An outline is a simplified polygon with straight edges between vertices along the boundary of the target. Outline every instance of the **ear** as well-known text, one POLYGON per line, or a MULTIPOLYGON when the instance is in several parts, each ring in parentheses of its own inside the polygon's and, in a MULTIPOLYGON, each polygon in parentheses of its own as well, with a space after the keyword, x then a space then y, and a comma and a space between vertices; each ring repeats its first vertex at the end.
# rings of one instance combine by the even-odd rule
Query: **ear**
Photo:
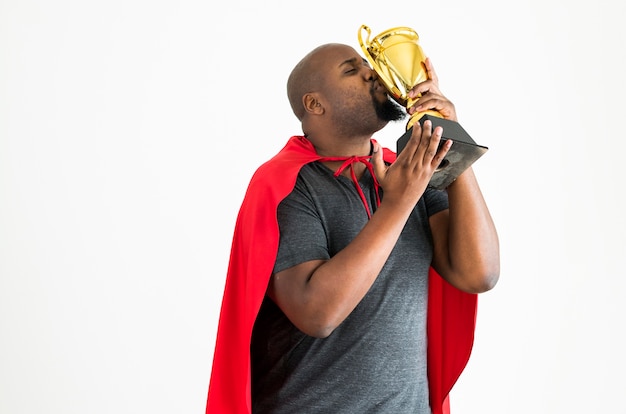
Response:
POLYGON ((324 108, 320 101, 319 96, 313 93, 308 93, 303 96, 303 105, 307 113, 318 114, 324 114, 324 108))

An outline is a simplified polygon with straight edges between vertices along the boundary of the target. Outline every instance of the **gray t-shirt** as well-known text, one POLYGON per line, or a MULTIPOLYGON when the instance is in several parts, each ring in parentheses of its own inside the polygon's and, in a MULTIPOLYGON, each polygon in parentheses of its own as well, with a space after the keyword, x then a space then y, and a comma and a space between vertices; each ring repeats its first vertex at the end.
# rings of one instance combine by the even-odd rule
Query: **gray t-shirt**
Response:
MULTIPOLYGON (((426 320, 428 271, 432 257, 432 240, 427 217, 448 207, 446 193, 428 188, 412 213, 394 249, 372 287, 350 315, 326 338, 313 338, 299 331, 269 298, 265 298, 255 324, 251 345, 252 365, 252 398, 254 414, 313 413, 327 414, 404 413, 430 414, 426 365, 426 320)), ((278 207, 280 243, 274 271, 278 272, 306 261, 317 259, 329 259, 350 243, 368 221, 367 213, 353 182, 344 176, 334 177, 332 171, 316 161, 302 168, 293 191, 278 207)), ((376 196, 371 175, 367 172, 359 182, 372 212, 376 210, 376 196)))

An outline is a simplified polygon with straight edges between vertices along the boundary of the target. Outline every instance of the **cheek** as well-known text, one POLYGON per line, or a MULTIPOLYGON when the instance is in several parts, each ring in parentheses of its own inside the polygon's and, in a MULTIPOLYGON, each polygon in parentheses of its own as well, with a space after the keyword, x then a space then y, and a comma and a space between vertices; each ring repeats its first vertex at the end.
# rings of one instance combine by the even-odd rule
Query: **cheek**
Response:
POLYGON ((357 102, 359 102, 361 99, 358 94, 356 94, 354 90, 336 90, 332 98, 331 103, 333 107, 337 111, 343 111, 347 109, 354 108, 358 105, 357 102))

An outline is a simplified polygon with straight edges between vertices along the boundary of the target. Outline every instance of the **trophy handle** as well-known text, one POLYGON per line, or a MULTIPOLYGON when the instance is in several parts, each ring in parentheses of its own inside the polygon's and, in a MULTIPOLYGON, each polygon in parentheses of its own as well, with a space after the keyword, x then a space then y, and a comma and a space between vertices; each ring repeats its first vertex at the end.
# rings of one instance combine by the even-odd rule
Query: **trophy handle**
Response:
POLYGON ((389 76, 388 71, 384 69, 380 61, 387 66, 386 57, 381 52, 382 47, 381 40, 381 35, 376 36, 374 39, 370 40, 371 34, 371 29, 366 25, 362 25, 358 33, 358 40, 366 58, 390 93, 397 99, 402 99, 402 93, 398 87, 396 87, 394 79, 389 76), (362 35, 364 31, 367 32, 367 37, 364 42, 362 35))
POLYGON ((362 25, 358 33, 358 39, 361 47, 365 50, 367 49, 365 45, 366 43, 369 44, 370 42, 371 30, 368 26, 364 25, 362 25), (367 33, 367 38, 365 42, 363 41, 362 36, 362 32, 365 30, 367 33))

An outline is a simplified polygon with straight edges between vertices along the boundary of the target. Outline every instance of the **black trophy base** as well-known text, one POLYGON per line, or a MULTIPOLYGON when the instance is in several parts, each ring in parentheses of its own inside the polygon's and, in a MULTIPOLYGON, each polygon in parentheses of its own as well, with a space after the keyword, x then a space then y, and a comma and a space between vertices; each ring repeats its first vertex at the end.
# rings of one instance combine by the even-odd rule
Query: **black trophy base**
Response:
MULTIPOLYGON (((454 121, 429 115, 423 115, 418 122, 423 125, 424 121, 431 120, 433 129, 437 126, 443 127, 443 134, 441 143, 451 139, 453 143, 446 156, 438 168, 433 175, 429 183, 429 187, 443 190, 456 180, 457 177, 469 167, 488 150, 488 148, 477 144, 461 126, 460 124, 454 121)), ((409 140, 413 128, 411 127, 397 141, 397 155, 403 150, 409 140)))

